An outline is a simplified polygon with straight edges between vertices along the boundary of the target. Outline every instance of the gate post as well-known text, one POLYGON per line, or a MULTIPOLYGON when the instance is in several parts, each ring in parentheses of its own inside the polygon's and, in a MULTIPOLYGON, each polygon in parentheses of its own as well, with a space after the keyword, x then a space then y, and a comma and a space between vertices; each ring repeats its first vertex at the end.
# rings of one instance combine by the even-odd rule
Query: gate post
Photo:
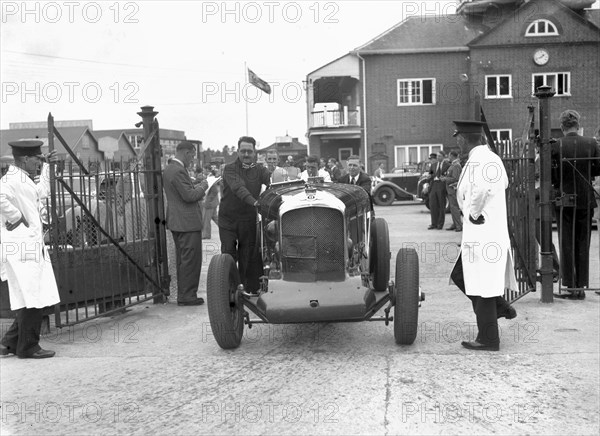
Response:
POLYGON ((149 223, 148 233, 151 238, 153 237, 155 242, 155 254, 154 259, 158 280, 164 293, 154 298, 153 303, 163 303, 165 300, 163 295, 168 296, 169 294, 170 277, 168 273, 168 262, 167 258, 165 220, 163 197, 161 159, 161 150, 158 131, 158 122, 154 117, 159 113, 155 111, 153 106, 143 106, 138 114, 142 119, 145 142, 151 137, 151 143, 146 147, 143 159, 145 168, 151 171, 145 171, 146 177, 146 187, 148 191, 148 199, 150 202, 150 212, 149 217, 154 217, 149 223))
POLYGON ((551 130, 550 117, 550 100, 555 94, 551 87, 547 86, 538 87, 535 95, 539 100, 539 113, 540 133, 539 137, 540 153, 540 201, 541 229, 540 241, 541 269, 540 269, 542 292, 541 293, 541 302, 546 303, 553 303, 553 297, 552 248, 552 215, 553 199, 551 199, 552 186, 551 185, 551 151, 550 134, 551 130))

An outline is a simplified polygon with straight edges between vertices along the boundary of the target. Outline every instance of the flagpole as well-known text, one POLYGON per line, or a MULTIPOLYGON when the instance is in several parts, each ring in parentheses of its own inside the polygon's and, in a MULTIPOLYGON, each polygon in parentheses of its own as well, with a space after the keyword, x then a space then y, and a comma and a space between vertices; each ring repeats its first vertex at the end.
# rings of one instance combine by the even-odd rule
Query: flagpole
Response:
MULTIPOLYGON (((243 91, 242 93, 242 97, 244 98, 245 102, 245 112, 246 132, 246 136, 250 135, 249 134, 248 112, 248 101, 243 91)), ((244 61, 244 75, 246 78, 246 82, 242 88, 243 90, 245 86, 248 82, 248 71, 246 63, 246 61, 244 61)))

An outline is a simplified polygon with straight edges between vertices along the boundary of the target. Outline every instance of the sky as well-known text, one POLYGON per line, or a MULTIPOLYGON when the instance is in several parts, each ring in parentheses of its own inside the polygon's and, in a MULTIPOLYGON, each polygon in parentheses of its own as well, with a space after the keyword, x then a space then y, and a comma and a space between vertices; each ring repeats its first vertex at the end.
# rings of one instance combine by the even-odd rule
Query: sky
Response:
POLYGON ((457 2, 453 1, 202 1, 113 1, 1 2, 0 49, 0 78, 2 89, 0 128, 7 129, 12 122, 45 121, 50 111, 57 120, 92 120, 95 130, 132 128, 140 119, 136 113, 145 105, 154 105, 161 128, 185 131, 187 138, 201 140, 205 148, 220 149, 225 145, 236 145, 238 138, 247 133, 256 138, 260 148, 275 142, 276 137, 288 134, 306 144, 307 119, 306 96, 303 83, 307 74, 369 41, 411 15, 455 13, 457 2), (272 93, 268 95, 246 83, 246 67, 271 84, 272 93))

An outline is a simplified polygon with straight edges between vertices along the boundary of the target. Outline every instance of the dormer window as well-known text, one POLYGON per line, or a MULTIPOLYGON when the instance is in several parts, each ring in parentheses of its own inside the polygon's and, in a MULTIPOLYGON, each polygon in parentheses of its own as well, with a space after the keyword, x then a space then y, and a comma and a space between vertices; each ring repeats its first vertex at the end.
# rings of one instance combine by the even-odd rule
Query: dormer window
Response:
POLYGON ((538 19, 531 23, 528 27, 525 33, 525 36, 557 36, 558 32, 556 26, 550 21, 546 19, 538 19))

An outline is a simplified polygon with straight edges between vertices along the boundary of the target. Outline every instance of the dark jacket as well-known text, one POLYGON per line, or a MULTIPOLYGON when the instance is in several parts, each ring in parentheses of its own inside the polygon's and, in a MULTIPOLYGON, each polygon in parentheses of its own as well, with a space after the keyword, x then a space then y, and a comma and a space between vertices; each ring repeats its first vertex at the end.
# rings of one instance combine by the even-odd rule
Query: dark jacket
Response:
POLYGON ((569 133, 552 146, 552 184, 557 189, 561 189, 561 170, 562 172, 562 194, 575 194, 575 207, 579 209, 585 209, 589 206, 596 207, 596 203, 592 186, 593 179, 600 174, 600 151, 594 138, 580 136, 576 133, 569 133), (582 158, 587 160, 572 160, 576 158, 582 158))
MULTIPOLYGON (((431 166, 430 171, 429 182, 432 183, 437 174, 437 169, 440 164, 439 160, 438 162, 434 162, 431 166)), ((440 176, 442 176, 446 173, 449 168, 451 164, 449 160, 448 159, 444 159, 441 163, 441 170, 439 173, 440 176)))
POLYGON ((244 169, 241 161, 238 159, 231 163, 224 166, 223 174, 223 191, 221 201, 219 207, 219 213, 218 218, 220 227, 234 230, 237 221, 256 221, 256 209, 254 205, 260 194, 262 185, 269 186, 270 182, 270 174, 268 170, 261 165, 256 165, 251 168, 244 169))
POLYGON ((169 230, 179 232, 201 231, 203 226, 201 209, 198 202, 204 197, 205 193, 204 188, 200 185, 194 186, 190 177, 187 171, 181 163, 173 160, 165 169, 163 173, 163 181, 164 189, 167 199, 167 212, 166 216, 167 226, 169 230))
MULTIPOLYGON (((371 190, 371 183, 372 185, 371 179, 367 174, 361 171, 358 176, 357 180, 356 185, 361 186, 370 196, 371 190)), ((338 182, 343 183, 350 184, 350 174, 346 174, 341 176, 338 182)))
POLYGON ((339 169, 337 166, 337 165, 332 168, 329 169, 329 171, 332 182, 339 182, 342 177, 342 173, 340 169, 339 169))

